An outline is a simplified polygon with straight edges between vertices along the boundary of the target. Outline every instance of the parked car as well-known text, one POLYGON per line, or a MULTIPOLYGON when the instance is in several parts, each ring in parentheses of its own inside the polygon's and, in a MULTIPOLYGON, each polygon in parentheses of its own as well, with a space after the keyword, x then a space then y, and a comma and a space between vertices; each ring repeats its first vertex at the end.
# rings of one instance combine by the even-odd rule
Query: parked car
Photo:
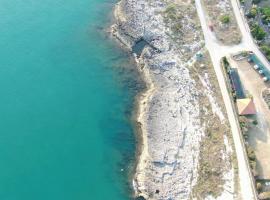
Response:
POLYGON ((253 66, 255 70, 259 69, 259 66, 257 65, 255 65, 253 66))

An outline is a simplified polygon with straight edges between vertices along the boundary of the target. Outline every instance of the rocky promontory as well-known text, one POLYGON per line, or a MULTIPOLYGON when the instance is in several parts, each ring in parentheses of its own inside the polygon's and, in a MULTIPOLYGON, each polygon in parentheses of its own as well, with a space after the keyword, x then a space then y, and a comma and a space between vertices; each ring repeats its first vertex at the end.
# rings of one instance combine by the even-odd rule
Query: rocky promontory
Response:
POLYGON ((204 46, 204 42, 198 20, 195 6, 192 0, 177 0, 173 1, 157 0, 121 0, 116 6, 114 12, 116 22, 112 27, 112 34, 126 48, 133 52, 139 68, 148 86, 148 90, 141 94, 137 120, 140 125, 142 135, 141 150, 137 165, 133 183, 136 196, 148 199, 158 199, 162 200, 169 199, 233 199, 235 184, 233 165, 231 158, 233 154, 230 141, 230 132, 225 111, 221 104, 222 100, 217 82, 208 54, 204 46), (143 47, 136 47, 143 42, 143 47), (143 49, 137 52, 136 49, 143 49))

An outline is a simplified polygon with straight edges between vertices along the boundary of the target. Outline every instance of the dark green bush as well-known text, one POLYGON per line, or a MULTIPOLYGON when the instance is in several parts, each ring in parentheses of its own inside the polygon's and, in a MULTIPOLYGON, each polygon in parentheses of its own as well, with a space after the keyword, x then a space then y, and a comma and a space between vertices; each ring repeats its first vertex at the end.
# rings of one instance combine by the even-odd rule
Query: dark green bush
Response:
POLYGON ((253 25, 252 23, 251 30, 252 36, 257 40, 263 40, 265 38, 266 34, 266 33, 258 24, 254 23, 253 25))

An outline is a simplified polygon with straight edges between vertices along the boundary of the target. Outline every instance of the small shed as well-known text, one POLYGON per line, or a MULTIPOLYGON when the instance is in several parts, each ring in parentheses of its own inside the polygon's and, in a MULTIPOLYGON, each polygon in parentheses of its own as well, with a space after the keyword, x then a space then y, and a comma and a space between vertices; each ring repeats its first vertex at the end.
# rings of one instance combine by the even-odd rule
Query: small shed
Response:
POLYGON ((249 98, 245 98, 243 99, 237 99, 237 106, 239 115, 252 115, 256 114, 256 110, 255 105, 253 101, 253 99, 249 98))

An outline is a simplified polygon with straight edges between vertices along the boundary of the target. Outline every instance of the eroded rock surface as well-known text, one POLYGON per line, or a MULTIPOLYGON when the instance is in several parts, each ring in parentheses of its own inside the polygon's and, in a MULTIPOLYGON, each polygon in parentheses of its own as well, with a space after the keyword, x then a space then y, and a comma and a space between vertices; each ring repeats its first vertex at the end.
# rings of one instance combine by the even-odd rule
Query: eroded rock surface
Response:
MULTIPOLYGON (((126 47, 131 50, 137 41, 143 40, 148 43, 137 60, 139 66, 142 71, 149 86, 148 91, 142 95, 138 120, 141 125, 143 135, 142 150, 138 163, 134 181, 135 195, 150 199, 179 199, 183 200, 191 198, 193 186, 197 183, 199 167, 200 145, 207 128, 207 119, 201 120, 205 117, 216 119, 218 124, 227 123, 220 116, 223 112, 216 101, 215 92, 207 91, 212 89, 210 83, 203 88, 203 83, 197 84, 196 81, 200 81, 199 76, 192 67, 199 62, 204 66, 200 59, 209 59, 204 48, 204 44, 196 13, 196 9, 192 0, 177 0, 168 2, 163 0, 122 0, 116 6, 115 11, 116 23, 112 28, 112 33, 126 47)), ((218 179, 222 177, 229 169, 219 169, 218 179)), ((222 157, 221 149, 225 148, 223 143, 216 155, 222 157)), ((230 160, 220 158, 225 162, 231 167, 230 160)), ((233 193, 233 180, 228 180, 233 193)), ((221 181, 221 186, 225 183, 221 181)))

